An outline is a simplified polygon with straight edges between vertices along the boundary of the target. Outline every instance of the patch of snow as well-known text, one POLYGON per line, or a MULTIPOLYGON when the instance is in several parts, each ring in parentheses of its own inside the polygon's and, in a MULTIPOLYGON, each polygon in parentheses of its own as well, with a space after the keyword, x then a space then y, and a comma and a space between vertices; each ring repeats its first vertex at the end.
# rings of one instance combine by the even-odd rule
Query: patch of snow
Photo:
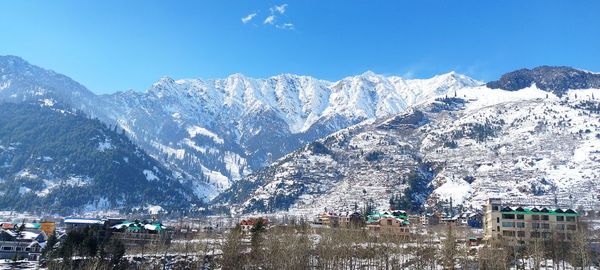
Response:
POLYGON ((202 171, 205 176, 209 179, 209 181, 217 187, 217 189, 224 190, 230 187, 232 185, 231 184, 228 178, 219 172, 210 170, 202 165, 202 171))
POLYGON ((54 106, 55 102, 53 99, 49 99, 47 98, 42 100, 44 106, 50 107, 54 106))
POLYGON ((149 170, 143 170, 143 173, 148 181, 156 181, 160 179, 155 175, 153 171, 149 170))
POLYGON ((462 204, 468 198, 471 193, 472 188, 470 184, 463 180, 459 179, 455 179, 451 180, 449 178, 446 182, 434 190, 434 193, 438 194, 442 200, 447 200, 451 199, 455 205, 462 204))
POLYGON ((110 150, 114 148, 114 147, 111 142, 110 139, 106 138, 105 141, 101 142, 99 142, 97 149, 98 151, 103 152, 107 150, 110 150))
POLYGON ((149 214, 156 215, 164 211, 164 210, 161 206, 157 205, 149 205, 147 208, 149 214))
POLYGON ((211 138, 215 143, 219 144, 223 144, 224 142, 225 141, 216 134, 204 128, 197 126, 187 127, 187 131, 191 139, 199 135, 200 135, 211 138))
POLYGON ((19 191, 17 192, 21 195, 25 195, 24 194, 31 192, 31 189, 26 187, 21 186, 20 188, 19 186, 19 191))

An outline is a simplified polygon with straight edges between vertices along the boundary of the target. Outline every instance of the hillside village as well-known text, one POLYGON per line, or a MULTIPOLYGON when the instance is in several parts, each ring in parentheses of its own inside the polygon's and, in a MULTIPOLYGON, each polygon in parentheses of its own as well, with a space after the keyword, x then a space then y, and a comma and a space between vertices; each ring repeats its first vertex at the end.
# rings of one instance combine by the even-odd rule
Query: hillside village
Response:
POLYGON ((452 245, 457 253, 448 255, 457 266, 489 264, 490 251, 505 245, 515 248, 512 256, 520 256, 517 262, 530 266, 586 263, 592 265, 600 263, 600 212, 586 211, 539 205, 530 206, 507 203, 499 199, 489 199, 480 211, 449 206, 428 212, 417 212, 408 210, 365 208, 350 212, 322 212, 314 216, 260 215, 233 217, 216 216, 199 218, 170 219, 166 212, 155 212, 128 218, 120 217, 54 217, 38 218, 21 214, 3 212, 0 233, 0 257, 5 265, 41 265, 52 269, 60 258, 72 258, 71 267, 85 268, 95 263, 109 262, 120 267, 149 267, 157 263, 169 269, 224 266, 231 256, 237 256, 247 264, 292 263, 288 261, 277 261, 262 252, 273 248, 271 241, 288 241, 293 246, 302 242, 297 237, 304 237, 313 244, 306 246, 310 259, 302 263, 318 268, 327 264, 330 259, 321 245, 331 241, 349 241, 377 248, 381 254, 373 255, 362 254, 361 248, 348 246, 351 257, 338 257, 338 264, 355 257, 355 262, 347 261, 356 267, 383 267, 387 265, 419 269, 414 259, 421 258, 426 265, 445 268, 449 263, 442 253, 446 245, 452 245), (566 248, 563 255, 547 260, 546 255, 560 241, 566 248), (585 253, 573 253, 575 248, 585 248, 585 253), (257 250, 261 250, 261 261, 255 261, 257 250), (469 259, 462 260, 461 249, 469 259), (538 253, 531 253, 534 247, 539 249, 538 253), (422 253, 429 248, 433 254, 422 253))

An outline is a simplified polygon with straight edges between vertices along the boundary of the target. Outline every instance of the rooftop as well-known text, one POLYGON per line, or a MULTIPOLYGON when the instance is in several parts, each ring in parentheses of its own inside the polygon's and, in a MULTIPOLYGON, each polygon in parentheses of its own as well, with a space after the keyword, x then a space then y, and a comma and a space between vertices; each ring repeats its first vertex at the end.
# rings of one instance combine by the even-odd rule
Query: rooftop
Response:
POLYGON ((555 215, 576 216, 581 215, 575 211, 571 209, 549 209, 545 207, 541 208, 533 207, 530 208, 526 207, 511 207, 505 206, 500 211, 504 213, 521 214, 542 214, 555 215))

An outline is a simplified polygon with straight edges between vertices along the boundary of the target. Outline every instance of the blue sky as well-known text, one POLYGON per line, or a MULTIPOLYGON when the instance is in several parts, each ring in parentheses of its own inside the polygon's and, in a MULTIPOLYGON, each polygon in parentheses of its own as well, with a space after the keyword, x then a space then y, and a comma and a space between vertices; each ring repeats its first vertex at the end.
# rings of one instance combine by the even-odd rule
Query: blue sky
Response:
POLYGON ((281 73, 294 73, 334 80, 368 71, 422 78, 454 70, 482 80, 491 80, 512 69, 542 65, 567 65, 600 72, 600 1, 448 1, 318 1, 308 0, 286 1, 95 1, 36 1, 4 0, 0 3, 0 55, 19 55, 34 64, 68 75, 99 94, 129 89, 143 91, 162 76, 177 78, 216 78, 239 72, 252 77, 266 77, 281 73))

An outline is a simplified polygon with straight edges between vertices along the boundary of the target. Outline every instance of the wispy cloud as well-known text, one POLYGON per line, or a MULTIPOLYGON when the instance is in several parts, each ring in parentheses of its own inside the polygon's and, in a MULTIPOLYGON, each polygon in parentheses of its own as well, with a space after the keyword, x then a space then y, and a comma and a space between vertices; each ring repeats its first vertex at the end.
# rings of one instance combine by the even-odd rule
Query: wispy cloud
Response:
POLYGON ((269 16, 265 19, 263 23, 266 24, 274 24, 275 20, 275 15, 271 15, 269 16))
MULTIPOLYGON (((288 30, 295 30, 295 25, 291 22, 285 22, 287 17, 285 14, 287 10, 288 4, 284 3, 279 5, 275 5, 269 8, 268 13, 269 15, 263 19, 263 25, 270 25, 275 27, 279 29, 288 30)), ((251 13, 246 16, 241 18, 241 23, 246 24, 255 19, 260 11, 251 13)))
POLYGON ((284 14, 286 10, 287 4, 283 4, 278 6, 276 5, 271 8, 270 9, 271 13, 275 13, 278 12, 280 14, 284 14))
POLYGON ((242 23, 245 24, 251 21, 257 14, 258 13, 252 13, 242 18, 241 19, 242 23))
POLYGON ((276 25, 277 28, 282 29, 289 30, 293 30, 295 28, 294 24, 290 23, 283 23, 285 24, 280 24, 276 25))

